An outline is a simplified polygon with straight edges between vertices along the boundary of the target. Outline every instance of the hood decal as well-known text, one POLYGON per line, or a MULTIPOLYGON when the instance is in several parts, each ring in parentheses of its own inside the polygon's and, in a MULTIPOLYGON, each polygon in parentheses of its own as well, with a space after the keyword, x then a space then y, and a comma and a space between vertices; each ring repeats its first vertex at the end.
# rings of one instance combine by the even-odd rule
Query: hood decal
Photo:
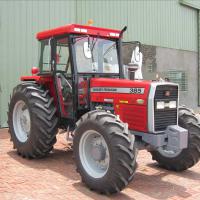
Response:
POLYGON ((145 90, 145 88, 141 88, 137 87, 136 89, 136 87, 130 88, 112 87, 92 87, 91 90, 91 92, 95 93, 93 92, 100 93, 98 92, 103 93, 121 93, 136 94, 144 94, 145 90))

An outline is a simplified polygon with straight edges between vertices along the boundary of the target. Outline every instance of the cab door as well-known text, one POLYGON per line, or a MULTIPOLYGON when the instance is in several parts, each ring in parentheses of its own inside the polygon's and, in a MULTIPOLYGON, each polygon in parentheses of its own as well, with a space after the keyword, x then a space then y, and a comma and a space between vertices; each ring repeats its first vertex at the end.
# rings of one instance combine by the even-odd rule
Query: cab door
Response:
POLYGON ((56 40, 56 59, 55 57, 56 63, 56 71, 55 69, 56 77, 56 83, 58 98, 60 106, 61 116, 61 117, 73 119, 74 118, 73 105, 73 92, 72 75, 72 71, 71 67, 69 51, 68 42, 68 38, 66 37, 67 38, 63 38, 56 40))

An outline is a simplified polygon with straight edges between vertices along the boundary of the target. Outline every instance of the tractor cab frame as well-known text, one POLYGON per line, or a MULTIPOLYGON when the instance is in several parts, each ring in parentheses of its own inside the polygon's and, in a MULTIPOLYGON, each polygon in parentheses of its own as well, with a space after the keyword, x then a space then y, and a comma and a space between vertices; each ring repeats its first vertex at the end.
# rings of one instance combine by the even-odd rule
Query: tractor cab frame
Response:
POLYGON ((120 32, 112 29, 95 29, 89 26, 83 28, 79 25, 72 24, 54 30, 41 32, 37 34, 37 39, 39 40, 40 44, 39 72, 36 76, 45 77, 52 79, 53 86, 51 86, 53 95, 56 100, 59 115, 61 119, 60 121, 62 126, 74 128, 75 122, 85 113, 91 110, 90 95, 90 79, 96 77, 123 78, 123 74, 121 50, 122 43, 121 40, 120 32), (66 31, 63 31, 64 27, 66 31))

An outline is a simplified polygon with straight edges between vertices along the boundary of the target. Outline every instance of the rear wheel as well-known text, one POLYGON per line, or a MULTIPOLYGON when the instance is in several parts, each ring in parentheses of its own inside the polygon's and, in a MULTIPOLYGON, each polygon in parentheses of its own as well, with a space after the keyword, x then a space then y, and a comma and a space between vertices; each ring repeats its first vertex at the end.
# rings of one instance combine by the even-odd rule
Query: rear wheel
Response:
POLYGON ((74 144, 74 149, 75 159, 77 166, 77 170, 80 174, 84 183, 91 189, 101 193, 109 194, 118 192, 122 190, 133 178, 135 172, 136 166, 136 151, 134 147, 134 136, 129 134, 128 130, 128 126, 116 118, 116 116, 112 114, 105 111, 100 111, 96 110, 88 113, 81 117, 81 118, 77 123, 77 128, 75 129, 74 144))
POLYGON ((180 126, 188 130, 188 147, 185 149, 177 151, 173 151, 165 150, 163 147, 158 149, 157 151, 153 151, 151 152, 153 160, 157 161, 161 167, 168 169, 168 170, 181 171, 185 170, 193 166, 199 161, 200 157, 200 127, 198 123, 198 120, 193 112, 189 109, 184 107, 180 107, 179 110, 179 126, 180 126))
POLYGON ((8 119, 9 131, 15 148, 17 149, 18 153, 24 157, 32 158, 39 157, 43 157, 52 150, 53 146, 56 141, 57 125, 58 120, 56 116, 56 109, 53 102, 53 98, 50 97, 48 90, 45 90, 41 87, 34 83, 22 83, 13 90, 13 94, 10 102, 8 115, 8 119))

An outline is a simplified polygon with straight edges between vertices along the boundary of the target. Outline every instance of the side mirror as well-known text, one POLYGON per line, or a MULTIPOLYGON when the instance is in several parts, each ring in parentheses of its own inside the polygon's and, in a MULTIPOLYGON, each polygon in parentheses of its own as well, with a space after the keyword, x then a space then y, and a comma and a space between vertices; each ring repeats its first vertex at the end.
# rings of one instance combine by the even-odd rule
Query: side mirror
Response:
POLYGON ((128 66, 128 75, 130 80, 134 80, 135 78, 135 73, 138 69, 139 67, 138 63, 129 63, 128 66))
POLYGON ((83 48, 84 54, 84 55, 87 59, 91 59, 92 57, 92 55, 90 45, 88 42, 84 42, 83 48))
POLYGON ((134 71, 138 70, 139 66, 137 63, 128 63, 128 70, 131 72, 136 72, 134 71))

